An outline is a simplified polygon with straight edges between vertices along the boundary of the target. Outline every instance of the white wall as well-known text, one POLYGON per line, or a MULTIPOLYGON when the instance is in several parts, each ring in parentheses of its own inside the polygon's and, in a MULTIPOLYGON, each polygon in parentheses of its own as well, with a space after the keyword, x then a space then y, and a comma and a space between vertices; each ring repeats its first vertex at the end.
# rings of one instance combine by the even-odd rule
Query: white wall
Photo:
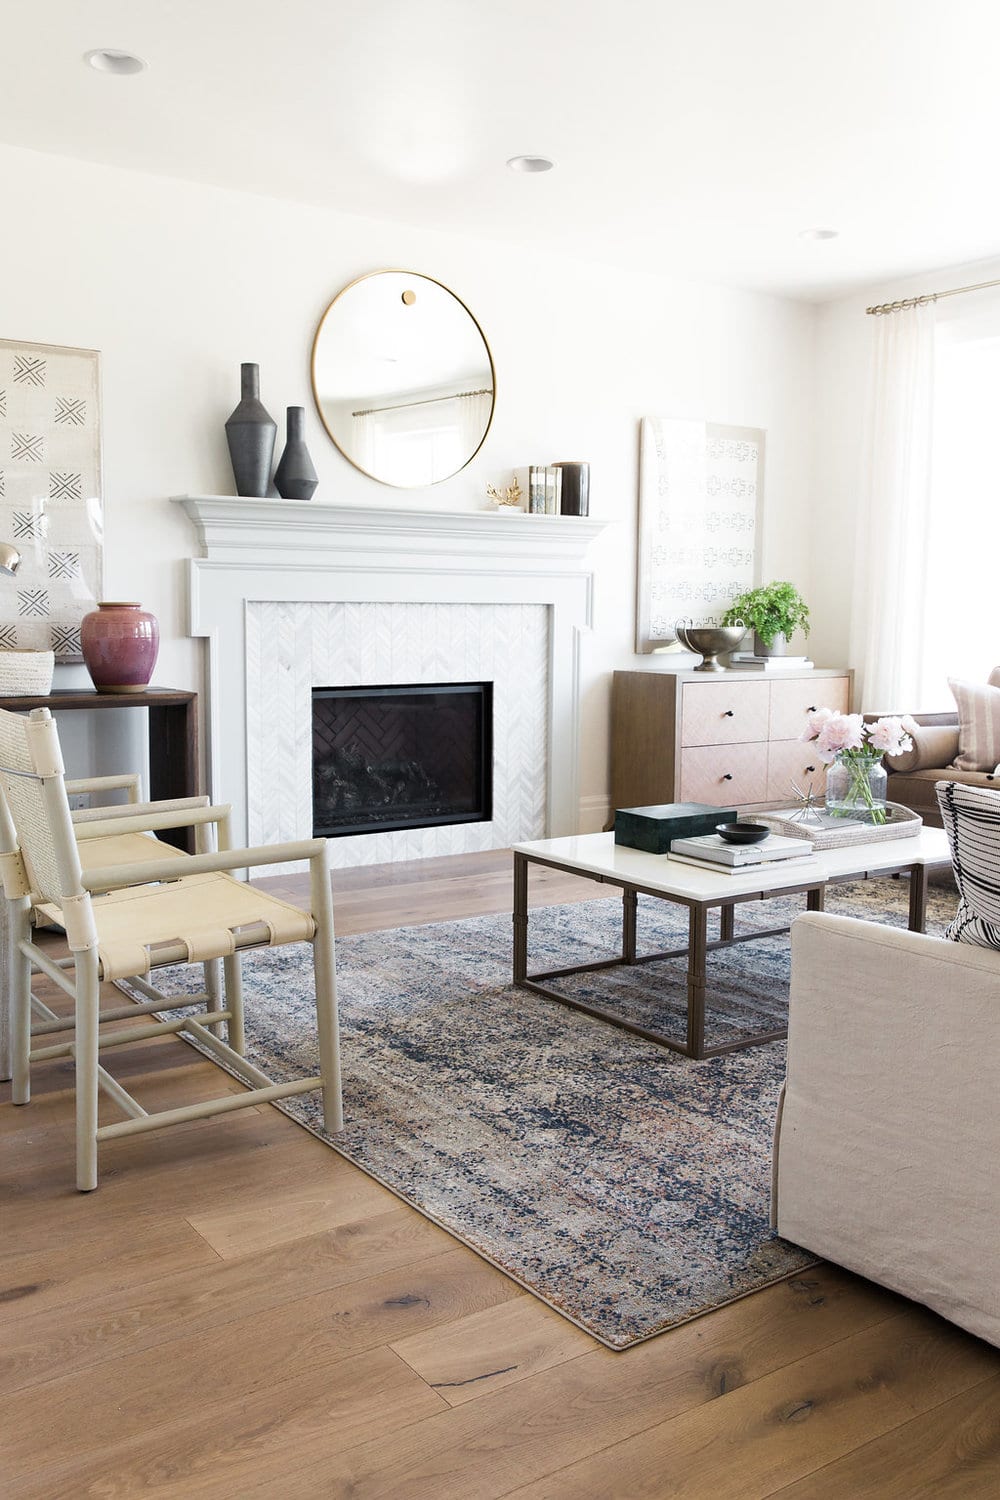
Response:
MULTIPOLYGON (((817 658, 833 664, 848 664, 855 544, 862 473, 870 355, 873 319, 865 315, 865 307, 1000 278, 1000 260, 927 271, 916 277, 878 284, 816 309, 816 438, 810 554, 809 595, 815 626, 810 644, 817 658)), ((945 319, 970 306, 964 298, 940 302, 937 317, 945 319)))
POLYGON ((764 573, 806 584, 810 545, 814 309, 804 304, 587 263, 585 221, 577 261, 537 252, 530 246, 481 241, 0 147, 2 194, 18 213, 0 240, 0 337, 100 348, 103 358, 107 597, 137 598, 158 615, 164 640, 155 680, 162 685, 202 688, 199 644, 184 638, 183 560, 195 551, 189 522, 166 498, 172 494, 233 492, 222 423, 238 400, 240 361, 260 363, 263 402, 281 424, 286 404, 306 406, 307 437, 320 477, 319 497, 332 502, 470 509, 483 506, 485 485, 530 462, 585 458, 592 462, 592 512, 617 522, 597 549, 595 631, 584 660, 582 791, 587 826, 598 827, 606 806, 610 670, 650 663, 633 655, 638 419, 647 414, 700 418, 767 429, 764 573), (394 491, 370 481, 342 460, 318 424, 309 387, 309 353, 314 328, 332 295, 360 273, 391 266, 411 268, 442 280, 473 309, 492 345, 499 396, 491 435, 473 464, 450 481, 426 491, 394 491))

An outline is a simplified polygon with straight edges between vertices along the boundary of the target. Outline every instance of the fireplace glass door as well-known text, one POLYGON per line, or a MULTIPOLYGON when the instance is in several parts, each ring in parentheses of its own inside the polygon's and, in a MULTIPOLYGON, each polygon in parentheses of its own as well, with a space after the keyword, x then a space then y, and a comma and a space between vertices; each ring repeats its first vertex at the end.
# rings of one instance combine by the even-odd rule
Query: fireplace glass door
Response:
POLYGON ((488 821, 492 816, 492 682, 313 689, 313 835, 330 837, 467 822, 488 821))

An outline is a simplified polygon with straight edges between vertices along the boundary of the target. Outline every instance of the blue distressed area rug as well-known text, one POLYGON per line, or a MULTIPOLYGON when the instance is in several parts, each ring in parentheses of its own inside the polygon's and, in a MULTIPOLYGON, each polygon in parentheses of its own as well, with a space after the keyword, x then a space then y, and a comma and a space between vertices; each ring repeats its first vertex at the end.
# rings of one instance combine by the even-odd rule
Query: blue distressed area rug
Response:
MULTIPOLYGON (((337 945, 346 1128, 337 1138, 323 1136, 319 1095, 295 1097, 278 1105, 357 1165, 601 1342, 618 1351, 814 1264, 814 1257, 774 1236, 768 1225, 772 1133, 784 1068, 783 1042, 696 1062, 511 985, 511 917, 487 916, 340 938, 337 945)), ((317 1070, 309 949, 252 951, 244 960, 248 1057, 276 1081, 317 1070)), ((712 1043, 783 1026, 787 1003, 788 937, 718 951, 709 959, 708 1039, 712 1043)), ((686 1015, 683 960, 558 981, 602 1005, 683 1038, 686 1015)), ((618 952, 621 903, 603 899, 531 912, 529 973, 618 952)), ((906 884, 882 881, 831 890, 827 908, 906 925, 906 884)), ((640 952, 681 945, 686 937, 686 912, 661 902, 640 898, 640 952)), ((802 897, 737 908, 737 930, 789 920, 802 906, 802 897)), ((932 888, 930 931, 949 919, 956 896, 932 888)), ((161 971, 158 979, 166 990, 191 971, 161 971)))

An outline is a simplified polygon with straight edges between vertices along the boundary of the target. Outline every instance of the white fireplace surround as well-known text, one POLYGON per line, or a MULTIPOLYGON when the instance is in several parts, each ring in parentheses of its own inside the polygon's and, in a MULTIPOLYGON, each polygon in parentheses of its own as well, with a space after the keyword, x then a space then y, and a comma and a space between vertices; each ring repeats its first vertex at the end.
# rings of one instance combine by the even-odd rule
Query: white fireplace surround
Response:
POLYGON ((512 747, 513 759, 497 750, 494 822, 330 840, 334 862, 343 865, 500 846, 520 838, 574 833, 579 819, 578 751, 581 641, 591 626, 593 576, 585 554, 606 523, 586 518, 479 512, 437 512, 214 496, 175 496, 194 524, 203 555, 189 562, 189 631, 208 641, 207 728, 211 796, 233 804, 234 837, 238 842, 307 837, 311 791, 303 748, 312 737, 302 706, 312 686, 472 679, 468 666, 478 653, 508 686, 500 699, 519 703, 520 725, 503 719, 493 727, 512 747), (429 634, 431 661, 420 672, 414 651, 393 653, 393 640, 419 623, 429 634), (343 639, 345 621, 355 630, 356 651, 343 639), (526 767, 532 755, 546 763, 536 768, 536 785, 526 767), (343 684, 321 680, 331 671, 343 676, 343 684), (532 693, 540 693, 538 712, 532 710, 532 693), (473 623, 482 639, 467 640, 473 623))
POLYGON ((548 608, 541 604, 468 604, 433 602, 250 602, 247 607, 247 790, 249 843, 256 846, 312 836, 312 692, 314 687, 369 687, 488 681, 493 684, 493 792, 492 819, 335 837, 330 840, 331 861, 337 868, 474 852, 544 835, 547 793, 548 658, 548 608))

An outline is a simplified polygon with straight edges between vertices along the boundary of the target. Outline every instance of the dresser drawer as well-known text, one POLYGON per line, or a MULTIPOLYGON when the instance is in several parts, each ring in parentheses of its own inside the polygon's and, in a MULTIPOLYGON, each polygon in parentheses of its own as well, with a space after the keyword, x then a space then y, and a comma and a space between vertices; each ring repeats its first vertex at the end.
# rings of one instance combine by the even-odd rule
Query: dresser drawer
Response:
POLYGON ((681 746, 706 746, 764 741, 768 738, 768 721, 771 684, 767 682, 740 682, 730 679, 723 681, 688 682, 683 685, 681 720, 681 746))
POLYGON ((768 757, 767 800, 789 806, 797 805, 794 786, 805 792, 812 788, 813 793, 822 800, 825 790, 827 768, 817 755, 815 743, 805 743, 795 740, 782 742, 778 741, 770 743, 768 757))
POLYGON ((839 678, 821 678, 813 680, 773 681, 769 684, 771 690, 769 738, 776 741, 790 740, 798 737, 806 727, 807 714, 816 708, 827 707, 838 712, 848 712, 850 681, 846 676, 839 678))
POLYGON ((767 800, 767 743, 755 743, 724 746, 694 746, 683 749, 680 758, 680 800, 705 803, 711 805, 738 807, 767 800))

